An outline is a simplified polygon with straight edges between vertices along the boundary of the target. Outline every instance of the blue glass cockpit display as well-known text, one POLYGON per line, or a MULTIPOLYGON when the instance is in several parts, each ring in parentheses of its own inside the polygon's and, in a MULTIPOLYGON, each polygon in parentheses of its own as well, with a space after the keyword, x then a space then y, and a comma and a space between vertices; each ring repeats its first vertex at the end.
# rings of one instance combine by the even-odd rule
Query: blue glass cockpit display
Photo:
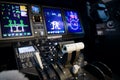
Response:
POLYGON ((23 37, 32 36, 32 32, 29 19, 28 10, 28 9, 27 5, 20 4, 6 3, 1 3, 0 6, 0 18, 1 26, 0 24, 1 28, 1 32, 2 38, 13 38, 17 37, 15 38, 23 37))
POLYGON ((32 13, 39 14, 40 12, 40 7, 36 5, 33 5, 32 7, 31 5, 32 13))
POLYGON ((79 33, 83 32, 82 26, 79 18, 78 17, 78 13, 74 11, 69 10, 65 10, 65 14, 64 12, 65 16, 65 18, 67 27, 68 33, 79 33))
POLYGON ((61 10, 56 8, 48 8, 44 7, 43 9, 45 21, 46 24, 47 34, 61 34, 65 33, 65 30, 63 21, 62 17, 61 10))

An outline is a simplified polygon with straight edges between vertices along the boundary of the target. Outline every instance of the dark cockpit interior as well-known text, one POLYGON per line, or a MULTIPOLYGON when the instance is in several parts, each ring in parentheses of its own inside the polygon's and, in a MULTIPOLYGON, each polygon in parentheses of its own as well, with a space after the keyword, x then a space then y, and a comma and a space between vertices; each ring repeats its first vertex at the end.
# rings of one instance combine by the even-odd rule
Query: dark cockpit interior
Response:
POLYGON ((0 80, 120 80, 119 60, 120 56, 119 57, 120 49, 119 51, 120 41, 120 0, 18 0, 1 0, 0 3, 0 80))

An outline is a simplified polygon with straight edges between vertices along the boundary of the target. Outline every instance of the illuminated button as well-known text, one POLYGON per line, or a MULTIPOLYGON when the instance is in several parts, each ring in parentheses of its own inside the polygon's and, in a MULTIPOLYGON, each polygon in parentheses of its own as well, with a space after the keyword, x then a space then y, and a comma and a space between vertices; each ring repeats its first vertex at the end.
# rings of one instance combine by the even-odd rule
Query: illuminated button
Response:
POLYGON ((53 59, 50 60, 53 61, 53 59))
POLYGON ((18 33, 16 33, 15 36, 18 36, 18 33))
POLYGON ((24 34, 21 33, 18 35, 22 36, 24 34))
POLYGON ((35 35, 36 34, 39 32, 35 31, 35 35))
POLYGON ((8 36, 11 36, 11 34, 8 34, 8 36))
POLYGON ((27 33, 24 33, 25 36, 27 33))
POLYGON ((64 57, 60 56, 61 59, 64 57))
POLYGON ((27 35, 31 35, 31 33, 27 33, 27 35))
POLYGON ((41 36, 45 35, 44 34, 44 32, 42 31, 40 31, 41 36))
POLYGON ((12 33, 12 37, 13 36, 16 34, 12 33))
POLYGON ((6 35, 8 34, 3 34, 4 37, 8 36, 6 35))

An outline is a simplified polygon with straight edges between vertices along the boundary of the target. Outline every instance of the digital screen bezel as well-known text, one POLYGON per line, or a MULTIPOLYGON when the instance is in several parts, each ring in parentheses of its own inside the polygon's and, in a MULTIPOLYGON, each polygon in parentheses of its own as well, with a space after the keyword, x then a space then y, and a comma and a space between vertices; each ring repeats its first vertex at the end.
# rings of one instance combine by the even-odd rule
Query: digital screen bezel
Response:
POLYGON ((27 38, 26 39, 35 37, 34 36, 34 34, 32 24, 32 20, 30 18, 30 14, 31 16, 29 8, 29 4, 22 3, 12 2, 7 2, 3 1, 1 2, 0 3, 0 4, 4 3, 5 4, 11 4, 15 5, 13 4, 18 5, 25 5, 27 7, 27 11, 29 23, 29 26, 31 31, 31 35, 29 36, 20 36, 8 37, 9 38, 5 37, 7 38, 2 37, 2 31, 1 26, 2 28, 1 24, 1 20, 0 23, 0 32, 1 36, 0 34, 0 40, 6 41, 9 40, 18 40, 23 39, 27 38))
POLYGON ((43 8, 44 9, 45 8, 49 8, 54 10, 55 9, 60 10, 61 14, 61 16, 63 24, 64 29, 64 33, 60 33, 56 34, 58 33, 54 34, 56 33, 48 34, 48 32, 47 27, 45 19, 45 15, 43 15, 44 22, 46 34, 48 36, 58 36, 56 35, 60 36, 59 35, 61 36, 66 34, 66 29, 65 25, 64 20, 62 9, 58 7, 46 6, 42 6, 42 14, 44 14, 43 8))

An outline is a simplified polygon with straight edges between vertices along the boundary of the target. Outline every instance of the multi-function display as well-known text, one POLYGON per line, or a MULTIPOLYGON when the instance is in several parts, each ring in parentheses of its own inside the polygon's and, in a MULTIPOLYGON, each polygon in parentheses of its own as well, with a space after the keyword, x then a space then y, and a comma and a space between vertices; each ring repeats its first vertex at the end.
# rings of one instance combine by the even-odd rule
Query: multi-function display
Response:
POLYGON ((70 10, 66 10, 64 11, 66 26, 67 24, 67 29, 68 33, 79 33, 83 32, 82 26, 80 20, 78 16, 78 13, 75 11, 70 10))
POLYGON ((0 18, 1 26, 0 24, 1 28, 2 38, 8 38, 19 37, 32 36, 32 33, 30 25, 29 17, 28 12, 28 7, 26 5, 20 4, 3 3, 2 3, 0 5, 0 18))
POLYGON ((44 7, 43 9, 45 21, 46 24, 47 34, 61 34, 65 33, 65 30, 63 21, 62 17, 61 10, 56 8, 46 8, 44 7))

